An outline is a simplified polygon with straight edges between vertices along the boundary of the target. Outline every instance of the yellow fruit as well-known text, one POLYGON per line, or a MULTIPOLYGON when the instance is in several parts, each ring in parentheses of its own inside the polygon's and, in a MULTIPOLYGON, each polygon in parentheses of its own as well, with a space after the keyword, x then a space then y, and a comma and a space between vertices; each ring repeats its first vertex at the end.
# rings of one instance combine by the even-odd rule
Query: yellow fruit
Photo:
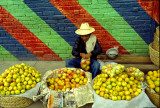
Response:
POLYGON ((151 71, 149 71, 148 74, 150 76, 152 76, 153 72, 151 71))
POLYGON ((155 83, 151 80, 147 80, 148 84, 152 84, 155 83))
POLYGON ((160 86, 160 82, 158 80, 154 82, 155 86, 160 86))
POLYGON ((152 82, 153 81, 156 81, 156 77, 151 77, 152 82))
POLYGON ((153 89, 155 88, 155 85, 154 84, 150 84, 149 87, 153 89))
POLYGON ((160 93, 160 87, 156 87, 155 90, 159 95, 160 93))
POLYGON ((146 79, 149 80, 150 78, 150 76, 146 76, 146 79))
POLYGON ((156 73, 153 74, 154 77, 158 77, 158 74, 156 73))

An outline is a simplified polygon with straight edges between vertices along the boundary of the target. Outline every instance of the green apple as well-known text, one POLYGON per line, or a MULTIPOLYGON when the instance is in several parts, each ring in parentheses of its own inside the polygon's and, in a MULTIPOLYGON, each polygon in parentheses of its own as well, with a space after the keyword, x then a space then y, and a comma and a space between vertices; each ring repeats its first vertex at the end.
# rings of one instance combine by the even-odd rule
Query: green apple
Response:
POLYGON ((0 92, 2 96, 6 94, 6 92, 4 90, 0 92))
POLYGON ((30 85, 33 83, 32 80, 29 80, 28 83, 30 85))
POLYGON ((25 89, 23 89, 22 88, 21 93, 25 93, 25 89))
POLYGON ((6 95, 10 95, 12 93, 10 91, 6 91, 6 95))
POLYGON ((20 90, 15 90, 15 94, 18 95, 20 94, 20 90))
POLYGON ((11 91, 11 95, 14 95, 15 93, 15 91, 11 91))
POLYGON ((37 78, 36 81, 36 82, 40 82, 41 80, 41 78, 37 78))

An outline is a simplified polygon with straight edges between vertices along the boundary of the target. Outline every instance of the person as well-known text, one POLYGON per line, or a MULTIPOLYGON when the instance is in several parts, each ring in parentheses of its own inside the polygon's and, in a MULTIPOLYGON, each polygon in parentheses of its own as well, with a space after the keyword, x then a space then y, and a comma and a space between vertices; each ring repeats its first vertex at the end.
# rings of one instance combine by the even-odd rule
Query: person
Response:
POLYGON ((79 35, 80 35, 76 40, 72 50, 72 55, 76 57, 75 58, 69 59, 66 60, 66 67, 81 68, 81 64, 80 63, 82 58, 85 59, 89 59, 90 57, 90 66, 92 74, 92 78, 95 78, 98 73, 99 69, 100 69, 100 65, 98 61, 97 60, 97 56, 102 53, 102 49, 96 37, 97 36, 91 35, 95 30, 92 26, 91 28, 88 23, 82 23, 80 27, 80 29, 76 30, 75 33, 79 35))

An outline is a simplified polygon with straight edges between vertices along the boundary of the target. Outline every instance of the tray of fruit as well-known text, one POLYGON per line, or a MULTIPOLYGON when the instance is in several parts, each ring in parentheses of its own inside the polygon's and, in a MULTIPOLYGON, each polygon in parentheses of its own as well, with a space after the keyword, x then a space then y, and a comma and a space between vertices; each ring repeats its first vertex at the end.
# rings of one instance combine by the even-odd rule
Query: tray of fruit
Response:
POLYGON ((158 108, 160 106, 159 103, 160 99, 159 101, 160 95, 160 70, 156 70, 158 71, 149 71, 146 76, 145 78, 148 86, 146 89, 146 92, 148 96, 155 106, 156 105, 158 108))
MULTIPOLYGON (((135 75, 132 73, 135 71, 128 72, 126 68, 122 65, 118 64, 114 66, 110 64, 107 65, 102 67, 103 72, 96 77, 92 82, 94 94, 94 103, 92 107, 95 108, 99 106, 101 104, 103 104, 102 108, 103 107, 109 107, 116 108, 117 106, 120 108, 124 108, 128 106, 130 106, 130 108, 134 108, 135 106, 132 105, 137 105, 137 107, 143 107, 147 106, 154 107, 154 105, 152 104, 147 96, 144 91, 145 87, 141 81, 143 80, 144 74, 142 73, 135 75), (146 103, 147 101, 147 105, 146 103)), ((141 72, 137 70, 136 72, 140 73, 138 72, 141 72)), ((132 68, 134 67, 129 67, 132 68)))
MULTIPOLYGON (((47 99, 49 99, 50 93, 53 93, 53 98, 56 98, 57 94, 61 93, 65 93, 71 91, 74 93, 75 99, 76 102, 78 107, 81 106, 86 105, 84 104, 93 102, 93 93, 91 85, 92 80, 92 76, 90 72, 85 72, 84 70, 75 68, 61 68, 59 69, 51 70, 47 71, 43 77, 42 82, 41 80, 40 91, 40 95, 36 97, 38 98, 41 97, 43 94, 43 98, 44 97, 42 101, 46 103, 47 103, 47 99)), ((58 99, 54 99, 55 102, 58 99)))
POLYGON ((8 69, 4 70, 6 71, 0 75, 0 105, 4 107, 10 107, 14 105, 14 106, 19 107, 25 107, 32 103, 33 103, 32 96, 37 95, 40 85, 41 78, 41 74, 33 67, 27 65, 23 63, 21 64, 17 64, 13 66, 8 69))

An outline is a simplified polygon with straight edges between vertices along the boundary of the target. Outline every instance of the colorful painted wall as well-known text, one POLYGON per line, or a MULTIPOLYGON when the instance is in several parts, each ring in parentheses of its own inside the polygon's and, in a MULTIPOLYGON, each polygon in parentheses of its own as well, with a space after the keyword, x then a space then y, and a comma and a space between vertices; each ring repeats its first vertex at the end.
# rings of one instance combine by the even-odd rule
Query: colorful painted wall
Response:
POLYGON ((102 47, 104 53, 110 48, 115 46, 119 46, 119 53, 124 54, 134 54, 145 55, 149 54, 148 46, 153 40, 155 29, 159 23, 159 0, 95 0, 0 0, 0 60, 38 60, 64 60, 72 57, 71 53, 74 42, 78 35, 75 34, 75 30, 77 30, 82 22, 87 22, 97 30, 93 34, 97 36, 98 40, 102 47))

